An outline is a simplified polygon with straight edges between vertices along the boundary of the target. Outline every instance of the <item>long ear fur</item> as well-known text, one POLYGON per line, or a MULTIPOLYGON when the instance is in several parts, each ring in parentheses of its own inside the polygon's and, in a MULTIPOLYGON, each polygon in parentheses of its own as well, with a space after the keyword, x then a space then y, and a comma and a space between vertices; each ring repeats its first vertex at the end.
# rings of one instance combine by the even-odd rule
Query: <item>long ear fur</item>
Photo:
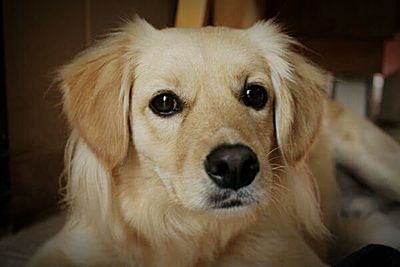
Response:
POLYGON ((306 164, 302 164, 317 137, 322 125, 326 98, 322 89, 325 84, 325 76, 323 72, 295 51, 299 44, 287 35, 281 32, 280 28, 272 21, 258 23, 246 31, 255 44, 259 46, 265 56, 270 71, 276 97, 275 106, 275 115, 276 137, 281 153, 286 164, 294 171, 292 176, 287 179, 288 186, 291 190, 288 197, 292 198, 293 210, 296 223, 302 226, 313 237, 327 236, 329 233, 323 223, 320 210, 319 197, 319 191, 312 174, 308 169, 306 164))
POLYGON ((305 158, 317 137, 321 128, 323 120, 326 97, 321 89, 325 84, 325 78, 321 71, 301 56, 293 52, 290 56, 290 63, 292 67, 292 77, 288 80, 281 80, 281 89, 277 95, 277 100, 275 108, 275 121, 278 144, 286 161, 290 164, 294 164, 301 161, 305 158))
POLYGON ((88 50, 77 56, 74 60, 59 71, 58 79, 64 94, 64 109, 73 130, 66 147, 65 153, 66 177, 66 193, 64 200, 71 212, 71 220, 74 224, 76 217, 80 222, 82 217, 97 224, 102 236, 106 236, 108 229, 113 239, 118 226, 113 205, 113 186, 112 171, 126 156, 128 152, 130 139, 129 119, 130 103, 130 95, 133 84, 135 60, 141 42, 145 42, 149 32, 156 30, 142 20, 137 18, 132 22, 126 25, 119 33, 115 33, 88 50))
POLYGON ((64 95, 64 110, 73 129, 75 129, 106 168, 111 169, 124 159, 127 153, 129 142, 129 131, 128 120, 130 91, 133 84, 134 58, 133 46, 138 30, 148 30, 150 26, 145 22, 138 19, 129 24, 119 33, 115 33, 88 50, 83 52, 69 64, 63 67, 59 72, 58 78, 64 95))
POLYGON ((270 68, 272 80, 276 95, 275 110, 275 118, 277 141, 283 156, 289 165, 294 165, 304 159, 315 140, 321 127, 326 97, 325 97, 322 89, 325 84, 325 76, 323 72, 296 52, 294 48, 300 46, 295 40, 282 33, 279 27, 272 21, 258 23, 248 30, 251 36, 258 44, 263 51, 270 68))

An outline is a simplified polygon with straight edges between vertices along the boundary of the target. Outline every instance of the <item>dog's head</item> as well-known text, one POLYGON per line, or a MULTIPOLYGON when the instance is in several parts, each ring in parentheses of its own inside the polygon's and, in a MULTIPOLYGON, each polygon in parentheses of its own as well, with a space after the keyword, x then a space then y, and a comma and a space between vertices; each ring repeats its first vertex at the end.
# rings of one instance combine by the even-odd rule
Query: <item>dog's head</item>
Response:
POLYGON ((172 29, 156 30, 145 22, 138 19, 121 30, 85 52, 60 71, 60 78, 64 94, 66 114, 72 126, 108 172, 124 164, 128 155, 137 157, 138 166, 146 176, 140 179, 156 179, 162 183, 169 196, 189 210, 245 210, 260 203, 266 203, 272 186, 280 181, 273 178, 276 173, 274 163, 293 167, 304 159, 320 128, 323 106, 321 88, 324 80, 322 73, 294 50, 296 43, 271 22, 263 22, 243 31, 217 27, 210 27, 198 29, 172 29))

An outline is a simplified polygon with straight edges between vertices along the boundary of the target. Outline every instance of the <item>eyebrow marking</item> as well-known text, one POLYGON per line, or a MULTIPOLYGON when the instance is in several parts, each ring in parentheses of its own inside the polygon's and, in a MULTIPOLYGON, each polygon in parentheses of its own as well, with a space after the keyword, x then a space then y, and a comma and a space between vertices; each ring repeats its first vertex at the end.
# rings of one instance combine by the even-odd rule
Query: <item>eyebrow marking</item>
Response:
POLYGON ((244 85, 243 88, 245 88, 248 82, 248 80, 249 76, 247 75, 245 79, 244 85))

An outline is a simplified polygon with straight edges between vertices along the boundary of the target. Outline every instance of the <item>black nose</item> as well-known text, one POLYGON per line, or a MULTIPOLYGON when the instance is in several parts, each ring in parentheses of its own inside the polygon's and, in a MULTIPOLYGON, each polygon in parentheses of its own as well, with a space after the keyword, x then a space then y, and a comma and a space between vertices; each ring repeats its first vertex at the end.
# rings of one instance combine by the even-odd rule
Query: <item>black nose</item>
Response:
POLYGON ((221 145, 214 149, 207 157, 204 164, 205 165, 205 169, 210 178, 221 188, 228 188, 236 190, 247 185, 251 184, 255 177, 259 171, 259 163, 256 154, 249 147, 238 144, 233 145, 221 145))

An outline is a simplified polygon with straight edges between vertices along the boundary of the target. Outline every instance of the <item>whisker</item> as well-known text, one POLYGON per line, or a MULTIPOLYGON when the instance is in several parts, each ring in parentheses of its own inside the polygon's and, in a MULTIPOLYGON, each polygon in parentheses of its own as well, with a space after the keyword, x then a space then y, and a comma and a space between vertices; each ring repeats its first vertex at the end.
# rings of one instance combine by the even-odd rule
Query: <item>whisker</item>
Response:
POLYGON ((282 158, 282 156, 278 155, 280 156, 276 156, 268 159, 270 161, 272 161, 276 159, 282 158))
POLYGON ((278 189, 281 189, 285 191, 289 192, 289 188, 281 184, 278 183, 273 186, 278 187, 278 189))
POLYGON ((285 168, 280 166, 276 166, 278 167, 273 167, 272 170, 275 171, 281 171, 285 173, 286 174, 288 174, 288 169, 285 168))
POLYGON ((276 167, 272 168, 273 171, 277 171, 283 173, 287 175, 289 175, 289 173, 287 169, 280 167, 276 167))
POLYGON ((270 154, 274 152, 280 148, 280 146, 278 146, 276 147, 270 151, 268 152, 266 156, 268 157, 270 154))

